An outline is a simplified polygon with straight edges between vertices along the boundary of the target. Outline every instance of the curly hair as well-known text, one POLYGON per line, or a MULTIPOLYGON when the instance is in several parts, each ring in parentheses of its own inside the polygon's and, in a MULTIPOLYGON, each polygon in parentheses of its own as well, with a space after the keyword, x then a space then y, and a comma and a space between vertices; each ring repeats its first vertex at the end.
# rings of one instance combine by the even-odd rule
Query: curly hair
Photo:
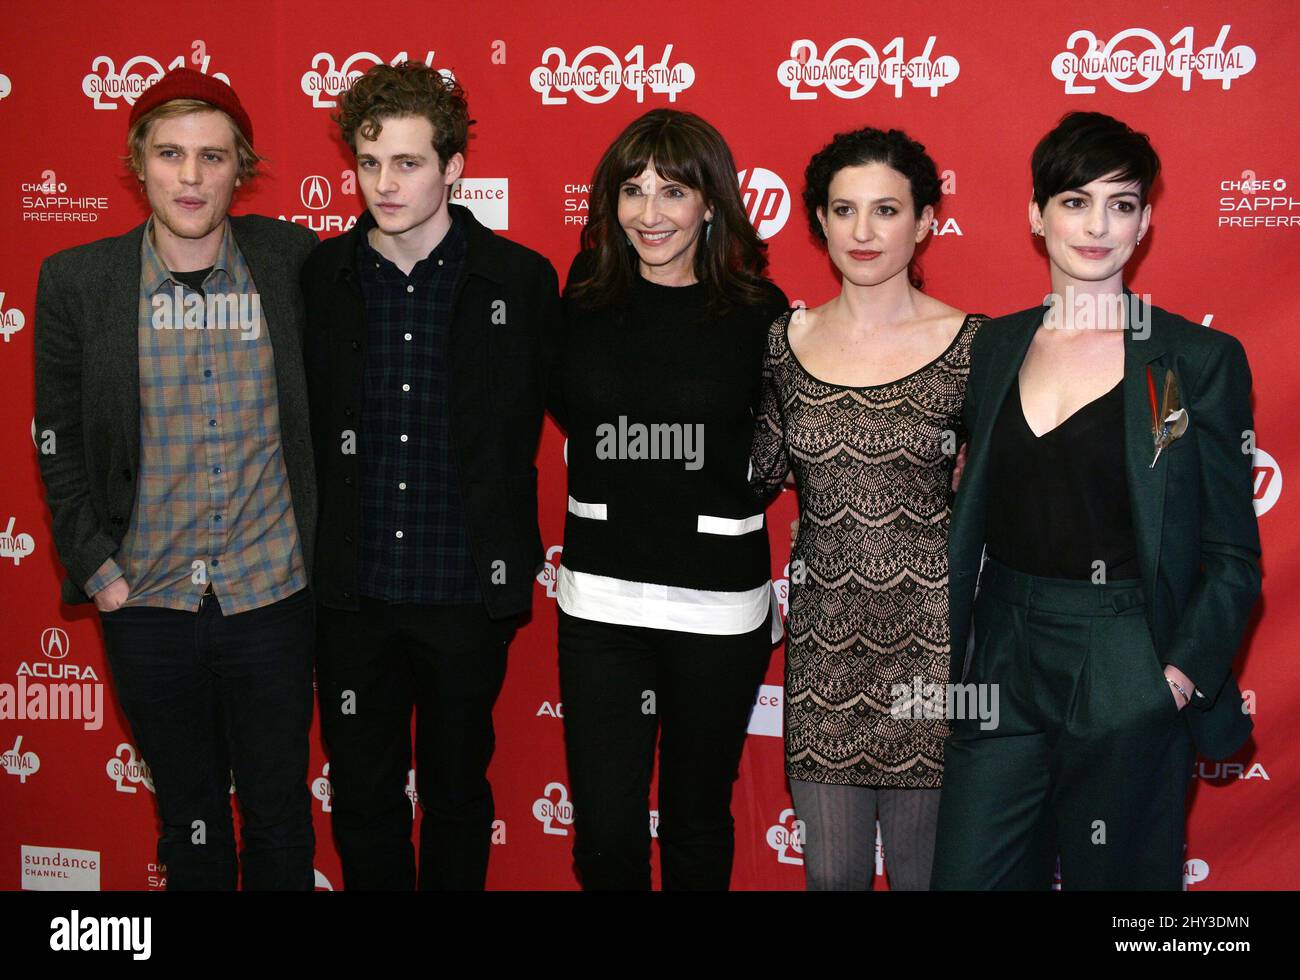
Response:
POLYGON ((395 65, 377 64, 357 79, 341 98, 339 112, 331 117, 339 125, 343 140, 356 152, 357 134, 368 141, 377 139, 382 129, 382 120, 413 116, 427 118, 434 130, 433 144, 443 170, 454 154, 467 152, 470 126, 476 121, 469 118, 468 104, 464 90, 454 78, 419 62, 407 61, 395 65))
POLYGON ((914 214, 918 217, 926 206, 935 207, 939 202, 941 185, 936 166, 922 144, 912 139, 904 131, 892 129, 888 132, 868 127, 851 132, 839 133, 812 157, 805 171, 804 204, 809 225, 815 237, 823 243, 827 240, 817 213, 819 208, 825 209, 828 203, 830 185, 836 173, 845 168, 882 163, 906 177, 910 185, 914 214))

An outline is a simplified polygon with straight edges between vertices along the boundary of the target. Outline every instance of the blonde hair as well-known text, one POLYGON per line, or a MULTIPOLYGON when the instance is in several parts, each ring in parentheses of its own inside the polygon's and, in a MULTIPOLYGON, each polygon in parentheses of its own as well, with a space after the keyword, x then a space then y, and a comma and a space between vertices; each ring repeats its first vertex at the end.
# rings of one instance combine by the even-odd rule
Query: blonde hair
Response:
POLYGON ((131 126, 127 137, 128 155, 123 159, 142 182, 147 141, 151 126, 155 121, 182 116, 195 112, 216 112, 229 122, 234 138, 238 167, 238 178, 244 183, 258 175, 257 164, 265 159, 255 152, 242 130, 227 113, 209 103, 193 99, 183 98, 169 101, 153 109, 141 117, 131 126))

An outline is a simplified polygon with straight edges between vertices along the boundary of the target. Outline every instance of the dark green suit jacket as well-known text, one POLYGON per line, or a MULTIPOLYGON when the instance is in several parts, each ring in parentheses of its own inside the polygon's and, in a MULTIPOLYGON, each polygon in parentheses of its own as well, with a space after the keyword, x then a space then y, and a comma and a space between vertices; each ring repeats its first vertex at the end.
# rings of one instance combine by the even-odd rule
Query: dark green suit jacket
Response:
MULTIPOLYGON (((1209 759, 1227 758, 1242 746, 1254 727, 1230 669, 1260 590, 1260 544, 1253 504, 1252 455, 1242 452, 1247 430, 1254 433, 1250 403, 1251 377, 1243 347, 1234 337, 1151 306, 1145 306, 1125 332, 1123 381, 1127 477, 1148 624, 1161 662, 1181 668, 1196 684, 1196 693, 1183 713, 1198 751, 1209 759), (1147 366, 1155 376, 1158 398, 1163 389, 1166 369, 1174 371, 1190 421, 1187 431, 1162 452, 1154 468, 1147 366)), ((963 415, 969 441, 967 461, 953 508, 949 539, 952 675, 955 682, 969 669, 968 639, 985 542, 989 440, 993 424, 1046 310, 1040 306, 985 322, 974 339, 963 415)))

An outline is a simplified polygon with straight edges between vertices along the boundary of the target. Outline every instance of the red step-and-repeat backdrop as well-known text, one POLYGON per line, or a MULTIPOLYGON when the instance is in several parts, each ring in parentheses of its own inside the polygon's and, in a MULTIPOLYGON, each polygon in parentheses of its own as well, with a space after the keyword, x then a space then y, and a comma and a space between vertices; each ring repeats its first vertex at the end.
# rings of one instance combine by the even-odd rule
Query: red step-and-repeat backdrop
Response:
MULTIPOLYGON (((799 205, 804 165, 834 133, 867 125, 902 128, 925 144, 945 176, 943 202, 921 257, 929 292, 962 309, 998 315, 1036 303, 1049 288, 1045 256, 1028 232, 1029 156, 1036 141, 1069 109, 1100 109, 1149 134, 1164 162, 1151 229, 1129 269, 1129 285, 1158 305, 1241 338, 1255 374, 1255 501, 1264 543, 1264 594, 1237 665, 1257 708, 1254 741, 1232 761, 1195 763, 1184 881, 1193 890, 1300 886, 1300 846, 1297 842, 1300 688, 1291 645, 1300 629, 1297 505, 1284 492, 1284 474, 1300 447, 1286 414, 1300 407, 1292 387, 1300 370, 1296 91, 1298 29, 1289 5, 1252 3, 1034 3, 674 2, 624 6, 564 0, 456 4, 255 0, 118 4, 17 0, 6 4, 0 56, 0 122, 4 135, 0 209, 0 888, 160 889, 151 778, 114 701, 95 613, 59 605, 59 567, 38 475, 33 413, 33 306, 39 262, 52 251, 132 229, 148 212, 122 159, 130 105, 154 75, 180 64, 230 80, 253 117, 266 174, 237 196, 233 210, 279 216, 331 237, 350 227, 362 207, 351 158, 329 118, 341 89, 372 64, 410 58, 453 72, 466 88, 477 124, 458 198, 498 231, 545 254, 564 277, 588 211, 588 185, 599 154, 630 120, 653 107, 699 112, 728 138, 751 219, 770 247, 773 276, 790 297, 816 306, 838 290, 833 268, 812 241, 799 205), (68 869, 57 879, 37 872, 52 854, 68 869), (36 707, 46 696, 59 708, 46 718, 36 707)), ((572 826, 556 669, 554 589, 566 502, 562 436, 548 420, 540 449, 541 519, 548 566, 535 585, 535 614, 516 640, 497 713, 496 828, 489 887, 573 889, 572 826)), ((782 766, 782 659, 778 650, 755 708, 734 799, 737 840, 735 888, 801 889, 801 854, 782 766)), ((310 777, 317 834, 317 887, 341 888, 339 862, 331 840, 329 768, 314 728, 310 777)), ((773 578, 784 588, 793 491, 770 508, 773 578)))

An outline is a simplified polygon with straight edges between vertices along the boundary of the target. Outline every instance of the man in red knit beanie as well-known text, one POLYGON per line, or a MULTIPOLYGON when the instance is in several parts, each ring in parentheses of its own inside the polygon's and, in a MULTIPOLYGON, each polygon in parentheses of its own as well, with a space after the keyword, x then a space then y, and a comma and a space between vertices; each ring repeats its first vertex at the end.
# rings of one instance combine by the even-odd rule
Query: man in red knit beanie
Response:
POLYGON ((168 73, 140 95, 129 118, 128 158, 152 214, 127 234, 55 253, 40 268, 35 320, 36 428, 53 434, 54 451, 39 458, 56 548, 65 570, 63 600, 97 605, 113 684, 139 752, 151 771, 162 827, 157 850, 171 889, 231 889, 242 875, 244 888, 310 889, 314 886, 312 813, 306 782, 312 699, 313 604, 307 587, 315 522, 316 497, 301 349, 302 309, 297 275, 317 237, 305 228, 259 216, 227 214, 236 189, 255 175, 252 121, 232 88, 220 80, 185 68, 168 73), (237 861, 231 814, 232 774, 243 817, 242 861, 237 861))

